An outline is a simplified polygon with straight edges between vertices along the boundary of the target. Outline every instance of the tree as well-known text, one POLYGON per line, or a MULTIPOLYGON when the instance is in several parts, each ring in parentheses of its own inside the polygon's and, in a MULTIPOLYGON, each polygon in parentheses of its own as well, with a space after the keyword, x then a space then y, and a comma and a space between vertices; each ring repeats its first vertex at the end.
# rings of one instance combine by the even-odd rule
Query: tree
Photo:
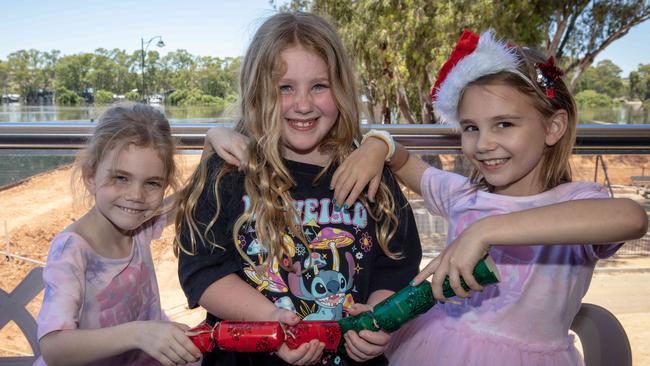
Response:
POLYGON ((645 21, 650 19, 650 3, 646 0, 599 0, 595 1, 579 0, 564 1, 554 0, 548 3, 555 9, 543 26, 547 36, 543 45, 548 55, 553 55, 566 66, 567 73, 571 74, 570 88, 574 89, 579 79, 600 53, 615 41, 627 34, 631 28, 645 21))
POLYGON ((61 87, 80 94, 84 92, 89 88, 93 86, 92 85, 89 75, 92 69, 93 54, 87 53, 80 54, 63 56, 56 65, 56 73, 57 77, 56 81, 58 89, 61 87))
POLYGON ((601 94, 604 94, 612 98, 620 97, 624 95, 625 93, 623 82, 620 76, 622 70, 610 60, 603 60, 598 63, 596 67, 589 67, 583 74, 576 87, 576 93, 585 90, 593 90, 601 94))
POLYGON ((632 71, 629 76, 629 82, 630 96, 633 98, 637 98, 642 101, 650 100, 650 64, 646 64, 644 65, 640 65, 636 71, 632 71))
POLYGON ((549 56, 554 55, 571 73, 573 86, 601 51, 628 32, 632 27, 648 19, 650 15, 650 6, 647 0, 586 1, 582 0, 560 1, 477 1, 460 0, 451 3, 419 0, 358 0, 353 2, 332 0, 292 0, 286 8, 311 11, 330 17, 338 28, 350 55, 354 55, 361 84, 361 91, 370 107, 366 112, 369 122, 392 122, 392 110, 398 110, 401 121, 428 123, 432 120, 429 91, 435 80, 435 74, 449 54, 462 29, 466 27, 479 32, 493 27, 499 36, 515 43, 543 49, 549 56))

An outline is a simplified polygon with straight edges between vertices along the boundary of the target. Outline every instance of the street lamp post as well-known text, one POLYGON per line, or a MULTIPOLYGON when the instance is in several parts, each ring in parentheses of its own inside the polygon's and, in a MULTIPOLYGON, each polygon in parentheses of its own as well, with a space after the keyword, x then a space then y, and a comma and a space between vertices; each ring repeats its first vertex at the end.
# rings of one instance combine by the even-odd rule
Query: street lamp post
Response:
POLYGON ((156 44, 157 47, 164 47, 165 44, 160 36, 154 36, 146 42, 146 46, 143 38, 141 38, 141 61, 142 83, 142 96, 143 102, 147 103, 146 92, 145 69, 145 54, 151 43, 153 41, 157 39, 160 40, 156 44))

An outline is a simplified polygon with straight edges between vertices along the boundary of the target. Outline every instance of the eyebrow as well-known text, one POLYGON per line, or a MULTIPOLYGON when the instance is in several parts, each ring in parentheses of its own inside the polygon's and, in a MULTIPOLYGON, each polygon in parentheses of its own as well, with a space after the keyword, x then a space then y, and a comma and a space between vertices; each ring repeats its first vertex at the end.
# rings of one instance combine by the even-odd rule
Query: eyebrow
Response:
POLYGON ((493 120, 505 120, 503 119, 510 120, 519 120, 524 118, 522 116, 512 115, 504 114, 506 115, 500 115, 494 116, 490 119, 493 120))
MULTIPOLYGON (((128 176, 132 176, 132 174, 126 171, 118 169, 112 170, 112 173, 115 174, 123 175, 128 176)), ((147 180, 155 180, 164 181, 164 178, 159 176, 154 176, 144 179, 147 180)))

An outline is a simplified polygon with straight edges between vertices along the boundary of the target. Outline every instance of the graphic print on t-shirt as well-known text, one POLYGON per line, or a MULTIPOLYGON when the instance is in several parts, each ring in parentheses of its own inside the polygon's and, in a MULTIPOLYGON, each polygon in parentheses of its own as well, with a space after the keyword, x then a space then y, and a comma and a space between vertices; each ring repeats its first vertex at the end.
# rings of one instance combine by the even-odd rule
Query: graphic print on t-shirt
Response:
MULTIPOLYGON (((298 216, 295 223, 300 223, 308 243, 308 248, 298 239, 285 233, 283 239, 289 255, 282 259, 282 263, 276 258, 271 258, 266 265, 261 265, 268 254, 267 247, 258 241, 253 222, 240 230, 237 243, 253 262, 256 267, 246 266, 244 272, 249 282, 279 307, 295 312, 305 320, 340 320, 343 316, 343 310, 353 304, 354 277, 363 270, 362 264, 365 255, 369 253, 374 243, 373 238, 365 229, 368 224, 367 220, 368 212, 359 201, 348 210, 334 211, 330 198, 297 200, 293 203, 298 216), (283 268, 291 268, 291 273, 283 268)), ((245 209, 249 209, 250 203, 248 196, 244 196, 245 209)))

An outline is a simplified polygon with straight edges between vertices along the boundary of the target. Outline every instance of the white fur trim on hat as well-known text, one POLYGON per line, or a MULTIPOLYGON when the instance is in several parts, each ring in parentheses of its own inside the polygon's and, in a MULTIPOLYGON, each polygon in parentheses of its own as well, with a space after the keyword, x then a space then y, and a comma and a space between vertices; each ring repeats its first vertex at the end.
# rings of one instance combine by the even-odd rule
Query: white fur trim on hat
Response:
POLYGON ((473 52, 460 60, 453 68, 439 87, 434 105, 435 111, 441 122, 448 124, 455 128, 459 128, 458 106, 461 92, 471 82, 483 76, 506 70, 516 71, 520 61, 513 48, 509 47, 505 42, 495 39, 493 30, 489 30, 481 34, 477 47, 473 52))

